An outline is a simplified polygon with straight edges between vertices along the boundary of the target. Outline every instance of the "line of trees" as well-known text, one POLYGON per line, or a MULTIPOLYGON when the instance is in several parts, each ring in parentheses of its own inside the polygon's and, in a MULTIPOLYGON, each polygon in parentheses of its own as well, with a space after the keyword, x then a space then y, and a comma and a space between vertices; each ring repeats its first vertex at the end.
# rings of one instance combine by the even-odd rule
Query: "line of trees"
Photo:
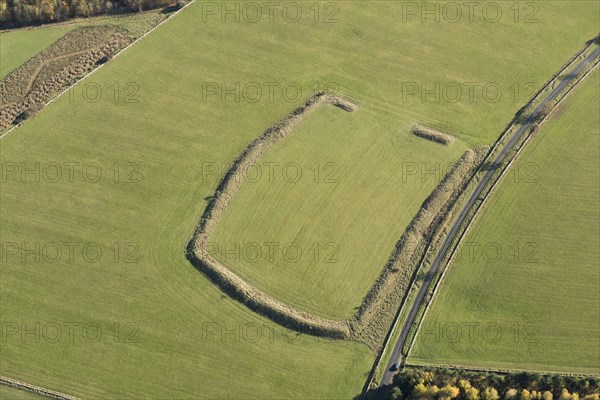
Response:
POLYGON ((22 26, 63 21, 70 18, 77 17, 87 17, 99 14, 110 13, 135 12, 167 6, 175 3, 175 0, 4 0, 0 2, 0 28, 8 28, 22 26))
POLYGON ((543 375, 535 373, 512 373, 504 374, 477 372, 440 368, 409 368, 397 374, 392 387, 388 393, 391 400, 411 400, 415 399, 446 400, 594 400, 600 400, 600 382, 598 378, 588 377, 553 375, 543 375))

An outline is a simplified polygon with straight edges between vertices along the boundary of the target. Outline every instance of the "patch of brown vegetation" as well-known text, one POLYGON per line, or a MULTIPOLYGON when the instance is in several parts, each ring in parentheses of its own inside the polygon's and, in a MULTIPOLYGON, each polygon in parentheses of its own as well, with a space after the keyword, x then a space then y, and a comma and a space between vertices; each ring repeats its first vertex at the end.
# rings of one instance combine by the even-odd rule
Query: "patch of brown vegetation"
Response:
POLYGON ((439 143, 444 145, 448 145, 456 139, 454 137, 445 133, 437 131, 433 129, 418 125, 416 125, 411 128, 411 132, 416 136, 439 143))
POLYGON ((8 127, 21 114, 28 109, 39 108, 56 95, 67 88, 92 70, 97 67, 97 62, 104 57, 108 57, 126 46, 132 39, 125 30, 114 26, 96 26, 80 28, 69 32, 45 50, 39 53, 16 69, 0 81, 0 129, 8 127))

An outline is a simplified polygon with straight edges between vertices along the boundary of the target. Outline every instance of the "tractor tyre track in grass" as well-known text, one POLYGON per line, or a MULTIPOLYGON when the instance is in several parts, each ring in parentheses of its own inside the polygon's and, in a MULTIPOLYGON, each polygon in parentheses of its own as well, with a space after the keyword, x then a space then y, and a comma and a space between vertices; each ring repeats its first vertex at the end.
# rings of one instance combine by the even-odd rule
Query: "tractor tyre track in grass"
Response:
MULTIPOLYGON (((426 275, 403 325, 399 336, 396 342, 391 356, 386 366, 376 398, 384 398, 393 380, 394 372, 390 370, 395 363, 405 364, 406 358, 402 353, 410 332, 411 327, 415 324, 421 308, 425 303, 426 297, 437 273, 448 266, 442 263, 450 247, 464 223, 470 224, 474 218, 466 219, 474 205, 479 201, 483 191, 491 181, 496 172, 496 168, 490 168, 485 173, 467 200, 443 241, 426 275)), ((559 99, 561 92, 573 81, 577 82, 579 75, 587 66, 595 64, 600 53, 600 47, 597 46, 592 52, 581 61, 577 65, 540 103, 527 117, 523 123, 503 147, 494 159, 492 165, 497 166, 501 165, 513 148, 527 131, 534 127, 536 122, 534 117, 542 112, 550 105, 554 107, 553 102, 559 99)))

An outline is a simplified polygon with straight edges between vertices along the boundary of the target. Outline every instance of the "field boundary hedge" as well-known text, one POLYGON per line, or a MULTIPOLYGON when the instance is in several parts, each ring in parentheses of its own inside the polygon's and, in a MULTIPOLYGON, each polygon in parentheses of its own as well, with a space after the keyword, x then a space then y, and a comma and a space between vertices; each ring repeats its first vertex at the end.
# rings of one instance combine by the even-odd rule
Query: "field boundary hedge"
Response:
POLYGON ((31 392, 45 396, 53 399, 60 400, 80 400, 76 397, 72 396, 62 393, 54 391, 20 381, 10 378, 4 376, 0 376, 0 384, 31 392))
POLYGON ((543 375, 558 375, 568 377, 585 377, 598 378, 600 375, 592 373, 580 373, 560 371, 544 370, 537 370, 513 368, 500 368, 486 367, 468 366, 456 364, 433 364, 405 363, 404 367, 408 368, 421 369, 433 368, 472 372, 492 373, 497 374, 526 373, 537 373, 543 375))
POLYGON ((107 0, 99 2, 92 0, 65 0, 58 2, 49 2, 45 3, 13 0, 7 0, 0 10, 0 31, 6 30, 40 26, 52 24, 56 24, 78 18, 88 18, 103 15, 111 16, 137 13, 170 7, 175 8, 183 6, 183 0, 178 1, 172 0, 107 0))

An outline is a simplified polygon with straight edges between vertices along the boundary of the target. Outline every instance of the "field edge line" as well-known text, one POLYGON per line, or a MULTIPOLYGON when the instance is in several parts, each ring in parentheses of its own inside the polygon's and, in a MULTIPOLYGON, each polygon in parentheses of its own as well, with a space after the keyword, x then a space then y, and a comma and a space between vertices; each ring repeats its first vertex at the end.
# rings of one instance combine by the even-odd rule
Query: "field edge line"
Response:
POLYGON ((79 398, 59 392, 48 389, 38 386, 30 384, 14 379, 10 378, 0 375, 0 384, 11 387, 41 395, 52 399, 59 400, 79 400, 79 398))

